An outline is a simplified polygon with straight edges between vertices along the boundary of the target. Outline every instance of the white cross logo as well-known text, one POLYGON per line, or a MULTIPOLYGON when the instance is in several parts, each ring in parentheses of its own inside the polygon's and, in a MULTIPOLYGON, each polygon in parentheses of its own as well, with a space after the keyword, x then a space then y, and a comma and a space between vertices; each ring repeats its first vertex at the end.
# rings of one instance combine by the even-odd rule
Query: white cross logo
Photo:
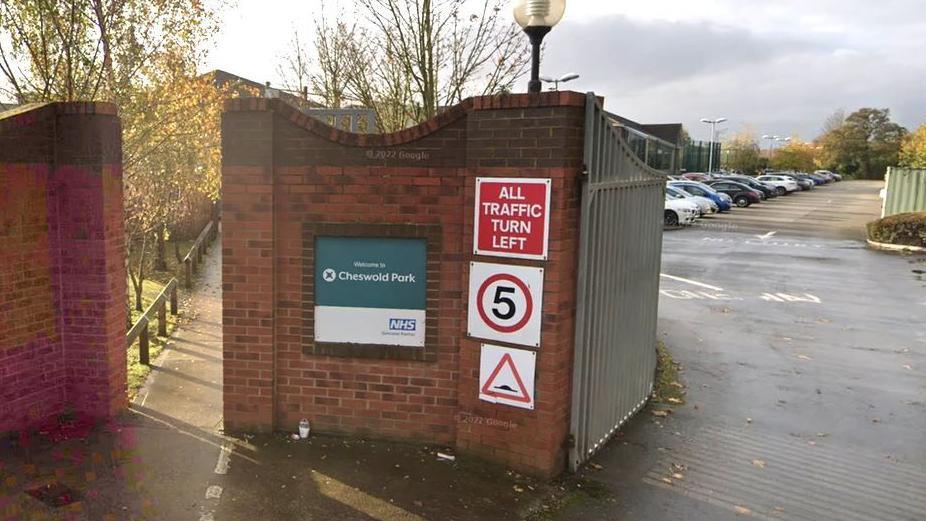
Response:
POLYGON ((322 275, 323 279, 327 282, 331 282, 335 280, 336 278, 336 273, 334 269, 329 268, 324 270, 322 275))

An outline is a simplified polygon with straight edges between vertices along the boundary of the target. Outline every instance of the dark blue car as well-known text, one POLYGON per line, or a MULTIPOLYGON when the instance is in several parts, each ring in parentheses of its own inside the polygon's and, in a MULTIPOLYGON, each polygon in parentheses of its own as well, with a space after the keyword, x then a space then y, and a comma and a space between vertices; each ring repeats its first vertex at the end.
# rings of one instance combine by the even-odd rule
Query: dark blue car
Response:
POLYGON ((718 207, 720 212, 728 212, 732 207, 732 202, 729 197, 719 193, 708 186, 698 182, 686 181, 671 181, 669 185, 683 190, 690 194, 707 198, 714 202, 718 207))

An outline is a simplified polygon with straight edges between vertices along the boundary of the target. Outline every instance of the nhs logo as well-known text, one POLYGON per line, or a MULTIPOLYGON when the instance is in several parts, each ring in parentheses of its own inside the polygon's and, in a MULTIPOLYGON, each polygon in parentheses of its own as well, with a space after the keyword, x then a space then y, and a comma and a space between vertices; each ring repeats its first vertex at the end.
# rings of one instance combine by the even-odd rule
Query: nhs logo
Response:
POLYGON ((393 318, 389 320, 389 331, 416 331, 416 319, 405 319, 393 318))

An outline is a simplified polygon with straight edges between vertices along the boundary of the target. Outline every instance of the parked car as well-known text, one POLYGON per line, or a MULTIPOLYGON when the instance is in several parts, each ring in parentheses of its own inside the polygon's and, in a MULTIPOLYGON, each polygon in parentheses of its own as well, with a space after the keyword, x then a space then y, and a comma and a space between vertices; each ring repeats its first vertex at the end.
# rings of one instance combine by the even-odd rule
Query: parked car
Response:
POLYGON ((742 175, 731 175, 726 178, 727 179, 744 184, 758 191, 762 194, 761 198, 764 199, 774 198, 778 196, 778 193, 774 187, 768 186, 754 178, 742 175))
POLYGON ((724 180, 716 180, 706 183, 712 188, 721 193, 725 193, 731 197, 734 203, 739 207, 745 207, 761 202, 761 197, 759 192, 743 184, 734 181, 724 180))
POLYGON ((802 190, 810 190, 814 188, 817 183, 811 178, 802 174, 791 172, 776 175, 784 175, 785 177, 789 177, 793 179, 798 183, 802 190))
POLYGON ((666 192, 668 195, 686 199, 698 205, 700 210, 700 216, 709 215, 719 211, 719 206, 711 200, 705 197, 692 195, 679 188, 671 186, 666 186, 666 192))
POLYGON ((729 211, 732 207, 732 198, 724 194, 719 193, 707 185, 699 182, 688 181, 669 182, 669 186, 678 188, 692 195, 705 197, 717 204, 720 211, 723 212, 729 211))
POLYGON ((802 172, 801 174, 806 176, 812 180, 813 180, 816 185, 823 185, 828 183, 827 178, 823 176, 815 174, 804 173, 802 172))
POLYGON ((683 179, 692 181, 703 182, 710 180, 714 177, 709 174, 705 173, 689 172, 691 173, 686 173, 681 176, 683 179))
POLYGON ((823 175, 827 177, 832 179, 833 182, 841 181, 841 176, 831 171, 827 170, 816 170, 813 174, 823 175))
POLYGON ((664 226, 692 225, 698 217, 700 211, 697 205, 684 198, 675 198, 666 194, 664 212, 664 226))
POLYGON ((762 175, 757 178, 757 180, 763 183, 774 187, 779 195, 784 195, 801 190, 800 186, 796 179, 782 175, 762 175))

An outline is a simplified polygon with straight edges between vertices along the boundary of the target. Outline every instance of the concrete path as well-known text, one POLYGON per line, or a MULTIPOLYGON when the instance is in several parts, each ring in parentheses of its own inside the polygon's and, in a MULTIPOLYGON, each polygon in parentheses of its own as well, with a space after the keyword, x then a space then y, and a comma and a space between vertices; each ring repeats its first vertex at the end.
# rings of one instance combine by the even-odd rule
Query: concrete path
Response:
MULTIPOLYGON (((189 314, 178 328, 163 352, 152 364, 152 371, 146 384, 139 392, 130 407, 130 422, 136 427, 137 455, 144 461, 147 474, 144 485, 155 506, 159 517, 177 519, 209 519, 218 503, 218 497, 207 498, 207 490, 221 479, 222 468, 216 468, 221 452, 231 443, 220 434, 222 423, 222 334, 221 255, 220 240, 217 240, 205 258, 188 307, 189 314)), ((214 487, 210 496, 218 494, 214 487)))

